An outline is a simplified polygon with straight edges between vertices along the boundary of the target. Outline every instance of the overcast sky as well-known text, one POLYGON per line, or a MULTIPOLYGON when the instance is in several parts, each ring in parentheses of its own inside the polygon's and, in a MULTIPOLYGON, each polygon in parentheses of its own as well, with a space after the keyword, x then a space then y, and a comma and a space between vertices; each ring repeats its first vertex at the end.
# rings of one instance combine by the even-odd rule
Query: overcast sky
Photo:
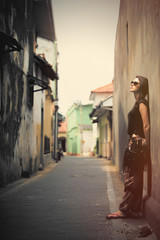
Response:
POLYGON ((114 75, 114 49, 116 32, 119 10, 119 0, 52 0, 53 4, 53 8, 55 27, 57 37, 58 49, 59 53, 58 62, 59 88, 59 112, 65 115, 67 111, 72 105, 74 102, 81 101, 83 104, 90 103, 89 98, 91 90, 92 90, 110 83, 113 79, 114 75))

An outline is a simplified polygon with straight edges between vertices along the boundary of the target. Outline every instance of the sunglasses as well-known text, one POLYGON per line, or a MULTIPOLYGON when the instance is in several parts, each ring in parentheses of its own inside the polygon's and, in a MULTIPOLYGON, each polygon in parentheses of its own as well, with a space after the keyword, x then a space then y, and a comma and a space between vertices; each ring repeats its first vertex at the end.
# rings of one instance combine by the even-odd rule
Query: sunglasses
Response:
POLYGON ((136 81, 131 81, 130 85, 131 84, 134 84, 134 86, 138 85, 140 83, 136 81))

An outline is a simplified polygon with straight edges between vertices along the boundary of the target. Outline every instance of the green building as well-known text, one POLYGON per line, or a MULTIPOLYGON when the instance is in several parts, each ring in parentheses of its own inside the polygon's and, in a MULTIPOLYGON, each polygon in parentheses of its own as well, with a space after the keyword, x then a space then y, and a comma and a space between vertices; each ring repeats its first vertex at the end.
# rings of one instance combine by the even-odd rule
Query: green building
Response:
POLYGON ((84 105, 75 103, 72 106, 68 111, 67 114, 67 153, 70 155, 91 155, 93 150, 93 137, 92 126, 92 122, 89 116, 89 115, 92 111, 92 104, 88 104, 84 105))

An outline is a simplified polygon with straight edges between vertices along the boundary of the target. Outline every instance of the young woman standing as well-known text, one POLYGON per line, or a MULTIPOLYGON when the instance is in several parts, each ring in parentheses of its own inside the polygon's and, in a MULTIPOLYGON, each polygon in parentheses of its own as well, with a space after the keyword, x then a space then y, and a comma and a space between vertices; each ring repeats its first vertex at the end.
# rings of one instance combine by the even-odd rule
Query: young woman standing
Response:
POLYGON ((135 99, 135 103, 128 115, 128 133, 130 138, 128 147, 129 151, 141 148, 141 154, 137 153, 134 154, 134 161, 129 163, 129 159, 123 163, 123 170, 126 176, 124 184, 124 191, 125 193, 122 201, 119 206, 119 210, 106 216, 107 219, 131 217, 140 216, 142 200, 143 184, 143 173, 146 155, 147 150, 149 154, 150 136, 149 111, 149 108, 147 100, 145 98, 148 93, 148 79, 144 77, 140 76, 136 76, 136 77, 131 83, 130 90, 134 95, 135 99))

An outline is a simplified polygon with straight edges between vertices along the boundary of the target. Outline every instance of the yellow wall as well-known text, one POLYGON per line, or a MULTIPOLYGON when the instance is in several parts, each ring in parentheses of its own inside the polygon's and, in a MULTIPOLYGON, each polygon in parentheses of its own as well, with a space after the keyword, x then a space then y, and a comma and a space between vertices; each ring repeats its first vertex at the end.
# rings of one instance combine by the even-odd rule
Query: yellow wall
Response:
MULTIPOLYGON (((53 128, 53 117, 54 103, 53 103, 49 94, 49 91, 47 90, 46 89, 45 94, 44 115, 44 130, 43 134, 44 138, 45 136, 50 139, 50 152, 53 151, 53 133, 54 135, 53 128)), ((44 150, 44 145, 45 143, 43 140, 43 148, 44 150)))

